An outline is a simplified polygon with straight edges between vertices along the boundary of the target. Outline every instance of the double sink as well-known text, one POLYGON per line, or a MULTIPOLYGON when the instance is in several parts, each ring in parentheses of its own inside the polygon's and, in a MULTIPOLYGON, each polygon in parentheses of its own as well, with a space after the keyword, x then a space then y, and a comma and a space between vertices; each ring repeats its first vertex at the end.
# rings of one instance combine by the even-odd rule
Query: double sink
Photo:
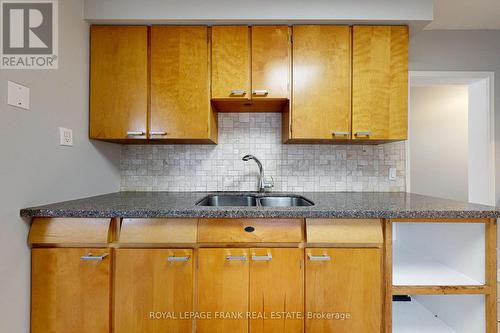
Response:
POLYGON ((238 195, 240 194, 229 195, 223 194, 225 195, 210 195, 205 197, 195 204, 198 206, 233 207, 295 207, 314 206, 313 202, 301 196, 295 195, 284 196, 272 195, 238 195))

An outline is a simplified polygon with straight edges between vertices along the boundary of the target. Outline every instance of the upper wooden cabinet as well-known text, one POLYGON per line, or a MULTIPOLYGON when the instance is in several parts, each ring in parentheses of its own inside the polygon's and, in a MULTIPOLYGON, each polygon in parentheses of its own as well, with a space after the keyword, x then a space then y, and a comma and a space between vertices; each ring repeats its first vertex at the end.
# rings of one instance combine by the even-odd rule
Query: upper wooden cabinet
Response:
POLYGON ((213 103, 218 111, 270 111, 279 112, 290 95, 291 38, 289 26, 213 26, 212 31, 212 97, 213 103))
POLYGON ((350 64, 351 48, 351 28, 347 26, 323 26, 319 25, 309 26, 293 26, 293 89, 291 115, 289 120, 292 124, 284 124, 292 127, 289 139, 324 140, 340 139, 342 140, 349 139, 351 135, 351 105, 350 101, 351 91, 350 78, 351 68, 350 64))
POLYGON ((216 122, 212 117, 210 101, 210 83, 209 70, 210 66, 209 31, 207 26, 152 26, 151 31, 151 106, 149 139, 199 140, 216 141, 216 122))
POLYGON ((147 134, 148 84, 148 28, 144 26, 91 26, 90 65, 90 137, 94 139, 114 140, 125 139, 145 139, 147 134))
POLYGON ((291 35, 290 28, 286 26, 254 26, 251 28, 252 46, 251 78, 252 86, 252 99, 287 99, 290 95, 290 76, 291 56, 290 41, 291 35))
POLYGON ((353 140, 403 140, 407 138, 408 96, 408 26, 354 26, 353 31, 353 114, 352 124, 353 130, 353 140))
POLYGON ((110 332, 111 326, 110 320, 111 296, 111 262, 110 249, 70 248, 37 248, 32 250, 31 311, 31 333, 61 332, 84 333, 93 332, 110 332))
POLYGON ((91 26, 90 138, 119 142, 158 141, 173 143, 217 143, 217 112, 283 112, 283 139, 284 143, 323 142, 347 143, 357 140, 369 144, 407 139, 408 57, 408 26, 359 26, 299 25, 292 28, 287 26, 91 26))
POLYGON ((249 99, 251 87, 250 76, 250 28, 247 26, 214 26, 212 29, 212 98, 221 99, 225 99, 229 98, 236 99, 249 99))

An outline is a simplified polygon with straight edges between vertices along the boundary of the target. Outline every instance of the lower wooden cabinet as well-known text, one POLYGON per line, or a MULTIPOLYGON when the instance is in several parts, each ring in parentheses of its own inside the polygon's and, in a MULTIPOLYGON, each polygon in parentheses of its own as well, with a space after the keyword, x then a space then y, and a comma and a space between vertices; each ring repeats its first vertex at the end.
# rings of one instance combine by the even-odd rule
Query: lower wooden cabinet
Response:
POLYGON ((381 259, 380 250, 376 248, 318 248, 316 249, 306 249, 305 308, 306 321, 305 326, 307 333, 332 333, 381 332, 382 305, 381 280, 381 259))
POLYGON ((246 314, 248 310, 249 272, 249 249, 198 249, 198 261, 197 312, 209 314, 211 318, 201 319, 196 322, 196 333, 243 333, 248 332, 248 321, 243 317, 239 318, 236 314, 241 313, 246 314))
POLYGON ((184 333, 192 332, 193 326, 193 320, 189 314, 193 311, 194 287, 194 265, 193 250, 189 249, 117 249, 115 259, 115 268, 114 291, 115 298, 114 315, 114 333, 148 333, 161 332, 184 333))
POLYGON ((249 303, 250 311, 253 315, 249 323, 250 333, 303 333, 303 322, 302 315, 304 307, 304 253, 302 249, 275 248, 250 249, 251 258, 250 267, 250 293, 249 303), (259 314, 264 314, 266 318, 262 318, 259 314))
POLYGON ((227 332, 236 333, 242 332, 259 333, 298 333, 303 332, 303 250, 299 249, 271 248, 261 248, 257 249, 200 249, 198 259, 198 312, 212 315, 210 320, 200 319, 196 325, 196 333, 215 332, 223 333, 227 332))
POLYGON ((78 248, 34 248, 32 252, 32 332, 91 333, 151 333, 162 332, 185 333, 191 332, 202 333, 327 333, 380 332, 382 313, 382 270, 380 248, 212 248, 190 249, 114 249, 78 248))
POLYGON ((69 332, 74 333, 105 333, 110 332, 111 260, 109 249, 77 248, 37 248, 32 250, 32 277, 31 300, 31 333, 46 333, 50 332, 61 333, 69 332))

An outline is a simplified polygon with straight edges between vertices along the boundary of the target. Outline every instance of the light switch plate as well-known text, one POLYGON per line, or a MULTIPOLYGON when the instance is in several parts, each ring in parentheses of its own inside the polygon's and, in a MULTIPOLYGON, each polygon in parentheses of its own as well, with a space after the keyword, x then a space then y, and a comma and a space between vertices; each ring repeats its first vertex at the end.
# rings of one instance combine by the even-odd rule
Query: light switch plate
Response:
POLYGON ((389 180, 393 181, 396 180, 397 176, 397 169, 392 167, 393 168, 389 168, 389 174, 388 176, 389 180))
POLYGON ((73 134, 72 129, 69 129, 60 127, 59 129, 60 133, 60 145, 63 146, 73 146, 73 134))
POLYGON ((8 94, 7 103, 10 105, 28 110, 30 109, 30 90, 29 88, 11 81, 8 81, 8 94))

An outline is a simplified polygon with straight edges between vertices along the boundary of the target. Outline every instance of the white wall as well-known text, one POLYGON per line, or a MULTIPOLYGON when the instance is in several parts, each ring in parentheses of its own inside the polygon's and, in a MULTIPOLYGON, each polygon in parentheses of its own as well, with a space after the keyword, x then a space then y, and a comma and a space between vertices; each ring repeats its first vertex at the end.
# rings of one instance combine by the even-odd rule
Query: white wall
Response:
POLYGON ((491 145, 493 140, 492 136, 491 111, 488 101, 490 100, 490 79, 483 79, 468 85, 469 96, 469 133, 468 137, 469 145, 468 169, 469 189, 469 202, 481 204, 495 205, 495 185, 492 179, 495 173, 494 166, 494 152, 491 145))
POLYGON ((82 2, 78 0, 59 0, 59 70, 0 70, 0 259, 0 332, 25 333, 29 331, 30 253, 27 243, 28 223, 19 218, 19 208, 104 193, 117 191, 119 187, 119 170, 120 147, 112 144, 88 142, 88 25, 82 21, 82 2), (6 106, 7 79, 21 83, 31 87, 31 111, 6 106), (74 130, 74 148, 58 146, 58 126, 70 127, 74 130))
POLYGON ((410 160, 410 188, 413 193, 436 196, 445 198, 468 201, 468 86, 431 86, 429 87, 412 87, 410 94, 409 134, 410 138, 409 144, 410 160))
POLYGON ((427 21, 433 19, 433 0, 358 0, 354 1, 350 0, 251 0, 210 0, 141 0, 85 0, 85 9, 84 18, 90 21, 137 20, 159 20, 163 21, 202 20, 214 21, 219 20, 324 20, 364 20, 373 21, 386 20, 403 21, 422 20, 427 21))

